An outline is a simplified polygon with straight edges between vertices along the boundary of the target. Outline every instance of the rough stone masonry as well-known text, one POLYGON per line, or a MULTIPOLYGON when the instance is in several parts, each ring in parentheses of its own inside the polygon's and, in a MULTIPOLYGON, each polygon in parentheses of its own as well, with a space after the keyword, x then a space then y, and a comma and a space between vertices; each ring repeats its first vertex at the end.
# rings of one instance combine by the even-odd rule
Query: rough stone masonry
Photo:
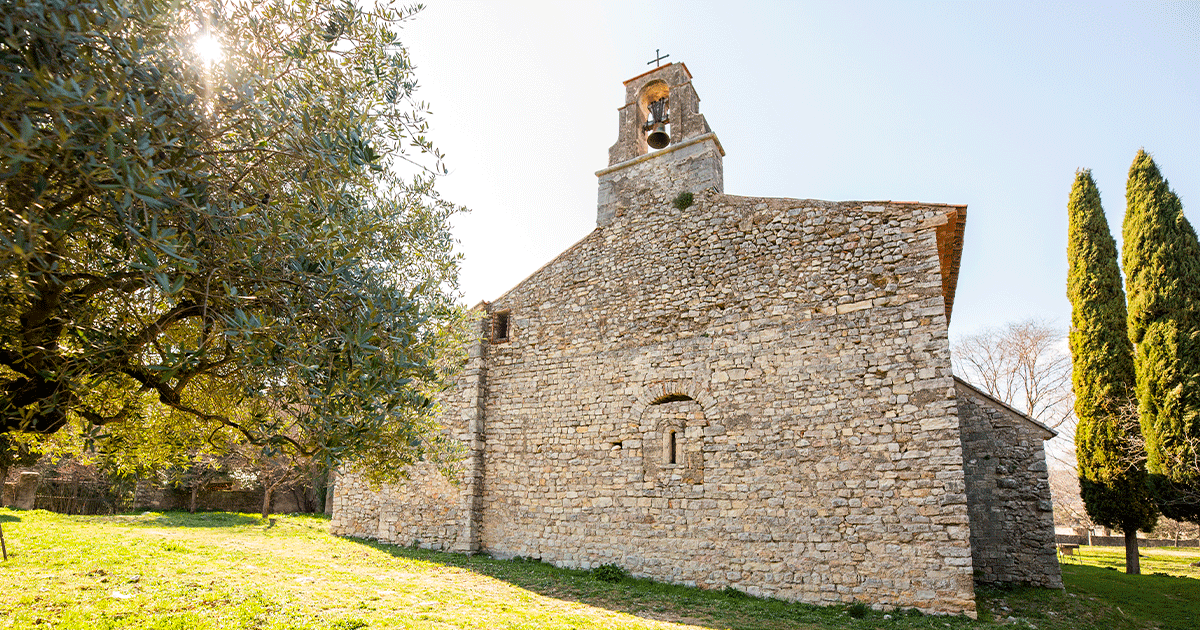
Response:
POLYGON ((564 567, 622 566, 635 576, 819 604, 861 601, 878 608, 914 607, 927 612, 975 615, 974 580, 1060 587, 1042 442, 1054 432, 953 378, 947 330, 961 253, 965 206, 903 202, 840 202, 724 195, 721 145, 702 116, 686 65, 673 62, 630 80, 609 167, 599 172, 598 226, 593 232, 497 300, 480 305, 481 323, 468 365, 442 401, 444 425, 468 450, 457 480, 417 466, 407 483, 373 490, 353 472, 340 475, 334 499, 333 532, 428 548, 535 558, 564 567), (646 146, 646 131, 654 122, 669 124, 670 144, 657 152, 646 146), (667 97, 666 121, 653 121, 649 103, 667 97))

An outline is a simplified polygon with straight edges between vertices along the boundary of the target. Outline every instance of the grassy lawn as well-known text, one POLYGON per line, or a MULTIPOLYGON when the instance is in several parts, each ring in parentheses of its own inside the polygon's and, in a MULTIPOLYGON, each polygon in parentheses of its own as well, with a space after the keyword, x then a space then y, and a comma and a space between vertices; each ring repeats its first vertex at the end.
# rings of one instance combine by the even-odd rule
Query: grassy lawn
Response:
MULTIPOLYGON (((1148 575, 1157 574, 1188 577, 1200 579, 1200 566, 1191 566, 1200 561, 1200 548, 1144 547, 1139 549, 1141 573, 1148 575)), ((1080 546, 1072 556, 1061 557, 1064 564, 1079 564, 1104 568, 1112 568, 1125 571, 1125 552, 1123 547, 1080 546)))
POLYGON ((67 517, 44 512, 0 510, 10 560, 0 563, 0 628, 298 629, 351 630, 362 628, 725 628, 736 629, 927 628, 936 630, 976 628, 1103 629, 1195 628, 1200 614, 1200 579, 1158 576, 1131 576, 1086 563, 1063 565, 1067 590, 978 588, 980 620, 811 606, 628 579, 613 583, 600 581, 590 572, 555 569, 544 564, 437 553, 331 537, 326 519, 303 516, 279 517, 272 525, 250 515, 218 513, 192 515, 175 513, 104 517, 67 517))

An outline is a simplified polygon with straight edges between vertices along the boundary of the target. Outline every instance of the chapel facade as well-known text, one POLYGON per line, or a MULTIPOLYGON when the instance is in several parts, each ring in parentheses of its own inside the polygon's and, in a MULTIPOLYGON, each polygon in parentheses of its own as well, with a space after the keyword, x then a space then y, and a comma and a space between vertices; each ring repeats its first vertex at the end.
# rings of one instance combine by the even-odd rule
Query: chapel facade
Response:
POLYGON ((353 473, 339 476, 333 500, 333 533, 458 552, 528 557, 575 569, 615 563, 639 577, 820 604, 861 601, 878 608, 914 607, 926 612, 974 615, 974 581, 1060 586, 1043 442, 1055 433, 952 376, 948 334, 965 226, 966 206, 907 202, 844 202, 736 196, 723 193, 722 146, 702 115, 687 66, 673 62, 629 80, 608 168, 599 171, 597 229, 481 310, 478 339, 470 348, 468 365, 441 401, 444 426, 467 450, 457 484, 419 465, 405 484, 374 490, 353 473))

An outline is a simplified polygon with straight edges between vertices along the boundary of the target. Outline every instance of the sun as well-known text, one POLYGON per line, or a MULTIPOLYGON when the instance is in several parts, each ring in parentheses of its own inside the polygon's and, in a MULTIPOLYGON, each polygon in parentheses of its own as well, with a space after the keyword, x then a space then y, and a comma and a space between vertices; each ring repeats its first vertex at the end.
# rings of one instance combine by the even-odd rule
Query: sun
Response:
POLYGON ((199 59, 207 66, 219 61, 222 59, 223 55, 222 47, 219 41, 209 33, 202 33, 195 38, 194 45, 194 49, 199 59))

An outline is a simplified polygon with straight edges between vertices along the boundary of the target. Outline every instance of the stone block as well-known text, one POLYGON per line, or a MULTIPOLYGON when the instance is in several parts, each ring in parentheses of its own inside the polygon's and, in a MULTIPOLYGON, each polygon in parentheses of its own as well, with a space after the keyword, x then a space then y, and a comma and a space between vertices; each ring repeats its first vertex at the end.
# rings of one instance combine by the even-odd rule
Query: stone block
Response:
POLYGON ((37 494, 41 476, 38 472, 25 471, 20 474, 16 482, 13 492, 13 499, 11 505, 17 509, 30 510, 35 508, 37 494))

